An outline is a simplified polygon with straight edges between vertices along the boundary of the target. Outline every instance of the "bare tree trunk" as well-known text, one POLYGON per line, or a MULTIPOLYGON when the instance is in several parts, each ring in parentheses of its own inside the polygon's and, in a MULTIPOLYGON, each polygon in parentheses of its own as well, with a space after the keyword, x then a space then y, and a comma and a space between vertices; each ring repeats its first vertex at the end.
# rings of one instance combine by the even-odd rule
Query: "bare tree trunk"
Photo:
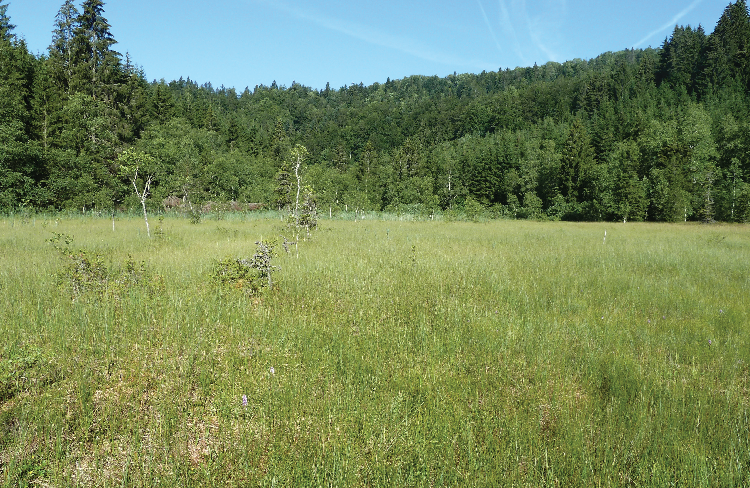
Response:
POLYGON ((141 200, 141 201, 143 209, 144 217, 147 230, 147 235, 150 239, 150 231, 146 208, 145 201, 145 199, 141 200))
POLYGON ((141 202, 143 210, 145 222, 147 230, 147 235, 150 239, 150 230, 147 216, 147 212, 145 203, 150 191, 150 186, 152 179, 151 175, 148 176, 145 183, 143 193, 139 192, 136 182, 137 180, 138 172, 136 171, 133 177, 132 181, 135 191, 141 202))

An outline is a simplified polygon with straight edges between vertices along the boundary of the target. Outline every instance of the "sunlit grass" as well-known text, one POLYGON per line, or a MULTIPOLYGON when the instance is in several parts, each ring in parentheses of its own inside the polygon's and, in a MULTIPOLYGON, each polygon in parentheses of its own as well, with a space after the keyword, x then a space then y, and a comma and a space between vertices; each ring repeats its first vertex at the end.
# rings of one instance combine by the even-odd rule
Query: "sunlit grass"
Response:
POLYGON ((322 221, 313 238, 286 252, 277 244, 275 289, 253 297, 212 283, 209 272, 219 258, 252 256, 257 240, 278 243, 287 232, 276 218, 207 220, 195 225, 179 218, 152 219, 153 238, 147 239, 142 219, 104 219, 51 217, 0 221, 0 375, 0 479, 5 485, 166 486, 216 485, 349 486, 413 485, 526 486, 739 486, 750 483, 748 298, 750 290, 750 228, 739 226, 538 223, 522 222, 461 223, 384 221, 322 221), (145 264, 147 283, 73 297, 63 274, 68 259, 48 242, 57 233, 74 236, 72 247, 98 253, 114 275, 130 260, 145 264))

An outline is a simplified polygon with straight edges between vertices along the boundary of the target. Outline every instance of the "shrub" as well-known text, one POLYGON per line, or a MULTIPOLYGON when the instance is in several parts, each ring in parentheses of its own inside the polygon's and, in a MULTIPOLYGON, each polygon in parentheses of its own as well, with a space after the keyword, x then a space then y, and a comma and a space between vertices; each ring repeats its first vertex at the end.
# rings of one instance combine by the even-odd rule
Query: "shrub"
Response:
POLYGON ((266 287, 273 288, 272 274, 279 268, 272 265, 271 261, 274 256, 273 247, 262 242, 256 242, 257 248, 256 252, 250 259, 238 258, 226 258, 217 262, 212 269, 212 280, 217 283, 241 290, 249 294, 257 293, 266 287))
POLYGON ((164 279, 159 275, 153 275, 147 271, 145 262, 136 263, 130 255, 122 267, 108 267, 101 254, 81 249, 73 251, 71 247, 73 237, 55 233, 54 237, 47 240, 67 259, 65 266, 58 272, 57 276, 59 285, 64 288, 69 288, 74 301, 84 296, 107 297, 118 299, 128 291, 137 287, 156 293, 164 289, 164 279))

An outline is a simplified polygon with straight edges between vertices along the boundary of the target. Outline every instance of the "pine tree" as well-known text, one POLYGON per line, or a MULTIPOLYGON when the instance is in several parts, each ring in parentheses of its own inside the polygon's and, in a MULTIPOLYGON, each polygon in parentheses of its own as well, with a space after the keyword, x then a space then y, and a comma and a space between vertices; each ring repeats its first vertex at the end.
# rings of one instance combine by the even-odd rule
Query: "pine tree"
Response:
POLYGON ((10 23, 10 19, 7 14, 8 4, 3 5, 3 0, 0 0, 0 39, 8 41, 12 40, 15 37, 11 33, 15 28, 16 26, 10 23))
POLYGON ((48 59, 38 61, 33 83, 31 107, 32 137, 39 142, 46 151, 51 146, 55 136, 59 131, 59 120, 63 102, 61 96, 62 92, 54 81, 50 73, 51 67, 48 59))
POLYGON ((750 17, 745 0, 739 0, 735 3, 730 3, 725 9, 714 31, 707 40, 703 73, 703 82, 705 89, 712 88, 716 89, 726 85, 731 78, 738 81, 746 88, 750 88, 750 17))
POLYGON ((0 145, 12 141, 25 141, 28 136, 28 128, 29 116, 28 109, 31 85, 33 78, 32 57, 29 53, 24 42, 0 38, 0 145))
POLYGON ((141 68, 132 65, 129 54, 126 54, 126 62, 123 68, 125 78, 118 90, 118 103, 117 107, 120 113, 120 118, 118 128, 118 137, 126 143, 130 144, 141 135, 148 121, 148 93, 149 85, 141 68))
POLYGON ((70 96, 70 86, 73 75, 74 60, 73 51, 73 41, 76 29, 76 24, 79 14, 72 0, 66 0, 58 12, 55 22, 55 27, 53 34, 52 42, 49 48, 49 63, 52 68, 51 72, 59 85, 66 94, 70 96))
POLYGON ((617 144, 611 156, 610 169, 613 179, 613 212, 616 218, 621 219, 625 222, 630 221, 645 221, 648 204, 646 183, 640 174, 641 156, 637 144, 630 139, 617 144))
POLYGON ((165 123, 174 116, 174 106, 175 106, 172 94, 167 84, 163 81, 151 86, 153 87, 150 91, 149 110, 149 114, 153 120, 155 120, 161 123, 165 123))
POLYGON ((704 51, 706 40, 705 33, 701 27, 696 28, 676 26, 670 39, 666 40, 661 51, 659 68, 657 74, 657 82, 669 82, 673 87, 684 86, 689 93, 693 93, 698 86, 698 82, 701 60, 704 51))
POLYGON ((560 172, 562 194, 568 203, 574 205, 586 199, 590 187, 592 172, 595 165, 595 155, 588 132, 580 119, 576 118, 571 125, 563 153, 560 172))
POLYGON ((38 184, 45 177, 45 164, 36 144, 30 140, 31 131, 31 119, 29 111, 35 63, 34 57, 29 53, 24 41, 8 34, 11 28, 4 8, 0 7, 5 35, 0 38, 0 208, 12 208, 21 204, 42 205, 47 204, 38 184))
POLYGON ((117 43, 110 31, 110 26, 103 14, 105 3, 101 0, 86 0, 83 4, 81 14, 77 17, 72 46, 74 64, 71 84, 74 92, 82 92, 90 94, 96 99, 111 100, 114 95, 114 84, 118 82, 122 74, 120 63, 120 54, 110 48, 117 43))

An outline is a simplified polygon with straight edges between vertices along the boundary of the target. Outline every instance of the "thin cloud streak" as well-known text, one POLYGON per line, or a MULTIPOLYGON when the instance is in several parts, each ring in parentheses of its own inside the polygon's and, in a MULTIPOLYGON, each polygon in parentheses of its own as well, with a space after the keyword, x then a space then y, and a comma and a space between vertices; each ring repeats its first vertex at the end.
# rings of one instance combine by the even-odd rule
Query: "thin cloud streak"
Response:
POLYGON ((318 25, 329 30, 375 45, 396 50, 430 62, 437 62, 449 66, 483 67, 489 64, 478 60, 467 60, 438 53, 418 44, 407 38, 391 35, 368 27, 363 25, 344 21, 331 17, 313 14, 277 1, 272 2, 261 0, 261 2, 273 8, 318 25))
MULTIPOLYGON (((538 17, 534 19, 531 18, 526 8, 526 0, 522 0, 521 3, 523 17, 527 26, 528 34, 537 49, 544 53, 549 60, 555 61, 559 60, 557 54, 547 47, 543 41, 541 33, 550 32, 549 26, 539 26, 538 17)), ((564 1, 561 3, 564 16, 566 6, 564 1)))
POLYGON ((686 15, 702 2, 702 0, 694 0, 689 6, 679 13, 671 20, 655 30, 646 35, 646 36, 637 43, 633 46, 637 48, 645 44, 646 42, 654 36, 666 30, 674 27, 678 23, 680 19, 686 15))
POLYGON ((481 2, 481 0, 477 0, 480 9, 485 22, 496 45, 499 51, 502 52, 502 48, 498 40, 492 27, 488 17, 481 2))
POLYGON ((510 17, 507 6, 503 0, 499 0, 500 14, 500 24, 506 36, 509 36, 512 40, 513 48, 518 57, 521 58, 522 62, 527 63, 519 42, 518 37, 510 17))

